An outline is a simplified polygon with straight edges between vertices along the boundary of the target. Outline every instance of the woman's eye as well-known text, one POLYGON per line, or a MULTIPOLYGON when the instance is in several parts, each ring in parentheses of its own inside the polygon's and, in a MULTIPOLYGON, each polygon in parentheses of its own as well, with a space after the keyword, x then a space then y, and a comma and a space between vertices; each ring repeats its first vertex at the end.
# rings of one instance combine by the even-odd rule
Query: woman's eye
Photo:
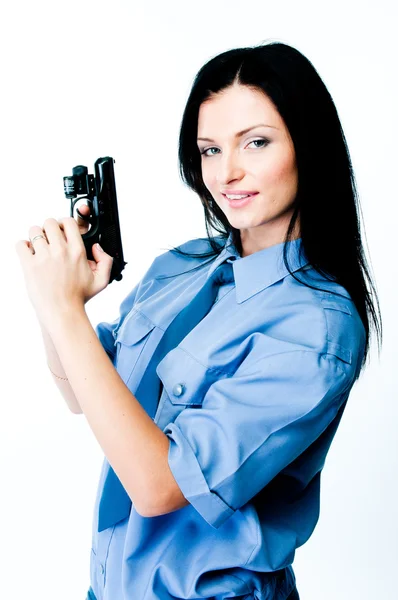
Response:
POLYGON ((254 140, 251 142, 250 143, 260 142, 261 143, 268 144, 269 142, 269 140, 263 139, 256 139, 258 140, 254 140))
MULTIPOLYGON (((218 149, 214 147, 210 147, 210 148, 205 149, 199 153, 204 156, 214 156, 214 154, 206 154, 211 150, 216 150, 218 149)), ((269 142, 269 140, 265 139, 256 139, 249 143, 249 145, 255 143, 259 142, 262 144, 268 144, 269 142)), ((256 148, 262 148, 265 146, 256 146, 256 148)))

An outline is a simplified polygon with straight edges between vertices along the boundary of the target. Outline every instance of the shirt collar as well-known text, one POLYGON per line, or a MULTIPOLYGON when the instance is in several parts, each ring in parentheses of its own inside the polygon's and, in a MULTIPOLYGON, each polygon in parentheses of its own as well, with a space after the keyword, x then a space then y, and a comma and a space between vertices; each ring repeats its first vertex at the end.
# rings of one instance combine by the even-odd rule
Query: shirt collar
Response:
MULTIPOLYGON (((288 275, 290 273, 283 263, 283 242, 261 250, 245 257, 241 257, 232 241, 232 231, 228 237, 224 248, 212 264, 207 274, 208 278, 223 261, 232 262, 236 291, 236 299, 239 304, 288 275)), ((303 250, 301 237, 287 242, 287 257, 291 271, 295 271, 309 264, 303 250)))

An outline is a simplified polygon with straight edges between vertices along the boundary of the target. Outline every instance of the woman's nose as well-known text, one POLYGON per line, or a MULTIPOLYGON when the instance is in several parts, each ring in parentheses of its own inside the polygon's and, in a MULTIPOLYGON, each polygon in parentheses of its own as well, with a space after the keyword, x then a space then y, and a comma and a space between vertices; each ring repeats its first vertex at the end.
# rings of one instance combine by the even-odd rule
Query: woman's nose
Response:
POLYGON ((226 186, 231 180, 239 179, 243 177, 244 173, 243 167, 240 163, 239 158, 231 155, 221 157, 217 165, 218 169, 217 173, 216 178, 220 185, 226 186))

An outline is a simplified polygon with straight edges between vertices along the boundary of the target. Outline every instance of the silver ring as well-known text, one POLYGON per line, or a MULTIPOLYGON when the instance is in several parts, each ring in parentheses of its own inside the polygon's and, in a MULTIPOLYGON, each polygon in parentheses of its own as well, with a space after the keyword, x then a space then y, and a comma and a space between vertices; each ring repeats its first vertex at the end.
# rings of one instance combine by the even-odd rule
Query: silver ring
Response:
POLYGON ((47 239, 42 235, 40 234, 34 237, 34 238, 29 241, 32 243, 33 245, 33 243, 36 239, 40 238, 47 239))

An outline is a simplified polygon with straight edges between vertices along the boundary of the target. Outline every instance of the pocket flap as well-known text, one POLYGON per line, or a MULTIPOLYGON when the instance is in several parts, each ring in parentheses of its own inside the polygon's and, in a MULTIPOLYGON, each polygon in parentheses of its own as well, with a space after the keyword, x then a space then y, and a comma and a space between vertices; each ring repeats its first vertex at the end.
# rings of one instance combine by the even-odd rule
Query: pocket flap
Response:
POLYGON ((141 312, 135 309, 127 315, 119 329, 114 332, 115 341, 127 346, 133 345, 139 341, 155 328, 155 324, 141 312))
POLYGON ((201 406, 205 395, 212 384, 219 379, 225 377, 225 374, 215 369, 209 369, 201 364, 180 347, 176 347, 169 352, 158 365, 156 371, 161 380, 170 400, 174 404, 194 405, 201 406))

